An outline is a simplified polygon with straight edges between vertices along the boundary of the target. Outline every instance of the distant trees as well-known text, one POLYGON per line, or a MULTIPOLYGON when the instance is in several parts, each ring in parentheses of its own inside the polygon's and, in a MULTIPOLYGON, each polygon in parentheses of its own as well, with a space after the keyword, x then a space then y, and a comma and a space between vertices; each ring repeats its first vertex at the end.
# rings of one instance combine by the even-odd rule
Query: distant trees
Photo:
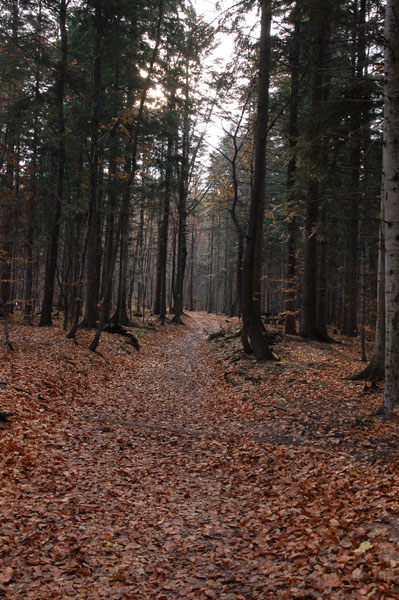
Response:
MULTIPOLYGON (((269 139, 265 193, 266 203, 264 226, 260 308, 268 319, 285 321, 287 332, 294 333, 298 316, 301 336, 329 341, 327 324, 332 324, 347 335, 355 335, 361 318, 363 325, 375 323, 375 303, 378 227, 378 206, 381 147, 380 109, 381 105, 381 82, 375 66, 382 61, 380 48, 382 20, 381 3, 358 0, 351 3, 321 3, 316 1, 284 7, 284 17, 279 38, 272 38, 270 114, 267 132, 269 139), (360 277, 363 283, 360 298, 360 277), (359 306, 365 307, 361 316, 359 306), (286 253, 282 244, 286 241, 286 253)), ((244 192, 241 176, 239 192, 244 218, 242 224, 243 240, 246 248, 249 236, 246 222, 254 180, 252 151, 246 147, 247 160, 239 143, 236 155, 232 148, 226 151, 227 140, 237 136, 236 125, 232 123, 219 150, 217 177, 224 168, 225 190, 230 184, 233 207, 236 187, 232 159, 237 164, 247 162, 249 186, 244 192)), ((251 127, 253 101, 241 100, 241 106, 246 109, 243 125, 251 127)), ((238 135, 245 136, 245 126, 238 135)))
MULTIPOLYGON (((213 41, 211 28, 200 21, 184 1, 155 0, 151 2, 108 2, 88 0, 71 3, 66 0, 24 2, 3 0, 0 33, 6 59, 1 66, 1 161, 0 168, 2 225, 1 236, 1 291, 3 304, 12 312, 16 300, 23 305, 27 321, 31 323, 35 310, 40 309, 40 325, 51 325, 55 309, 64 311, 64 325, 72 338, 79 324, 88 327, 105 326, 111 318, 114 326, 130 324, 134 292, 138 311, 153 303, 155 261, 158 231, 158 199, 163 190, 165 172, 167 176, 169 214, 181 224, 173 286, 178 312, 182 312, 186 223, 182 201, 186 204, 201 149, 195 123, 199 102, 194 86, 199 80, 201 57, 213 41), (168 153, 164 152, 165 126, 168 130, 168 153), (175 115, 172 119, 165 117, 168 106, 175 115), (177 202, 179 188, 180 192, 180 218, 177 202)), ((168 219, 163 228, 162 287, 163 319, 166 311, 168 275, 168 219)))
MULTIPOLYGON (((279 2, 275 24, 279 35, 270 35, 270 6, 267 0, 231 6, 219 28, 236 36, 235 54, 222 70, 205 62, 214 40, 212 28, 198 18, 188 2, 166 0, 106 2, 102 0, 1 1, 0 36, 4 56, 0 66, 0 239, 1 301, 9 312, 21 306, 28 324, 40 313, 39 325, 51 325, 55 311, 63 316, 63 324, 73 338, 79 325, 97 329, 93 350, 104 326, 122 327, 151 309, 165 323, 168 309, 179 324, 186 307, 241 315, 244 350, 260 360, 272 358, 263 321, 284 322, 286 333, 329 341, 328 324, 350 337, 384 321, 381 302, 376 299, 382 138, 383 7, 379 0, 279 2), (223 137, 207 158, 205 128, 214 113, 222 118, 223 137), (244 31, 246 12, 257 9, 261 33, 244 31)), ((396 218, 389 207, 381 235, 381 262, 389 223, 396 218)), ((380 268, 378 276, 381 295, 388 267, 380 268)), ((378 327, 376 353, 386 329, 378 327)), ((394 293, 387 288, 388 307, 393 306, 394 293)), ((386 122, 392 119, 386 105, 386 122)), ((392 184, 385 197, 392 198, 392 184)))

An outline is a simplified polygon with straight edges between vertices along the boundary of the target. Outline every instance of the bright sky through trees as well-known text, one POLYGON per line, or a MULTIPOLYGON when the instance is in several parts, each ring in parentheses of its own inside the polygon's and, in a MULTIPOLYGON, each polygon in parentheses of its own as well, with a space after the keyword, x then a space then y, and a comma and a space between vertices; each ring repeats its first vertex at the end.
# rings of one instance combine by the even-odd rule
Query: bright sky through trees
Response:
MULTIPOLYGON (((207 59, 205 63, 209 70, 214 70, 220 73, 224 72, 228 69, 228 65, 233 59, 235 44, 235 34, 218 31, 216 32, 215 47, 207 59)), ((223 20, 235 4, 232 0, 193 0, 192 4, 198 15, 217 30, 223 20)), ((210 152, 218 146, 219 141, 228 125, 219 111, 214 111, 212 119, 207 128, 206 138, 209 145, 210 152)), ((244 21, 247 25, 244 29, 252 30, 258 20, 257 11, 254 10, 245 14, 244 21)), ((230 104, 228 113, 233 114, 235 110, 239 110, 239 103, 226 98, 228 104, 230 104)), ((226 105, 225 98, 218 98, 225 112, 226 112, 226 105)))

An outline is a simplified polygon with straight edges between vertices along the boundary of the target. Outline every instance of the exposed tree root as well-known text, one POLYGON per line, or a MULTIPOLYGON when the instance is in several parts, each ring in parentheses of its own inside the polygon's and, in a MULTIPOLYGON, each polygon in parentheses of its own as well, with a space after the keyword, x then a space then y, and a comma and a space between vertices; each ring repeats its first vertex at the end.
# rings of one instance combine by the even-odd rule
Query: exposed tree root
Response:
POLYGON ((379 362, 372 360, 362 371, 347 378, 348 380, 355 381, 363 381, 379 382, 384 380, 384 369, 383 365, 379 362))
POLYGON ((136 337, 132 334, 128 332, 120 325, 109 324, 109 325, 104 328, 104 329, 107 333, 116 334, 122 335, 122 336, 127 338, 129 341, 128 343, 132 345, 137 351, 141 348, 138 341, 136 337))

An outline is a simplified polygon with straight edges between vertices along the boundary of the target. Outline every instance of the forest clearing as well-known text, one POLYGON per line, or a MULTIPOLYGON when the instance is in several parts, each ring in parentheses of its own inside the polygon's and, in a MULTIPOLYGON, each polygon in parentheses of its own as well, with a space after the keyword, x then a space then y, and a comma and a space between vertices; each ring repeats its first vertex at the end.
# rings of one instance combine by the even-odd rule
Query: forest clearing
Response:
POLYGON ((14 325, 12 335, 14 350, 2 348, 0 381, 1 409, 14 414, 0 425, 1 530, 0 535, 0 597, 10 600, 187 599, 319 599, 393 600, 399 598, 398 457, 398 421, 372 416, 382 402, 382 388, 346 379, 361 368, 358 339, 339 337, 333 345, 276 333, 273 347, 281 362, 257 363, 242 352, 237 334, 237 320, 203 313, 189 313, 183 327, 174 325, 136 330, 142 347, 138 353, 121 336, 104 333, 97 353, 87 350, 90 332, 80 330, 74 340, 67 340, 61 328, 32 328, 14 325))

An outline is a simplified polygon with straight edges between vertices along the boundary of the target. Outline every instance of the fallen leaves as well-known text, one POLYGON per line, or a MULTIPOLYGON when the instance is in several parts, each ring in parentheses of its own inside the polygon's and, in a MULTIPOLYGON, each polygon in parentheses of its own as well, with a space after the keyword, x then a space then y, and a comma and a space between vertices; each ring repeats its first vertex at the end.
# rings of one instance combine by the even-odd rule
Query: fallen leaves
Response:
POLYGON ((167 599, 273 600, 303 598, 386 600, 399 597, 398 463, 392 443, 397 435, 396 423, 384 424, 377 420, 356 425, 354 419, 379 402, 378 391, 361 400, 361 388, 340 378, 354 367, 350 345, 336 348, 290 340, 282 341, 283 364, 260 367, 242 357, 233 364, 251 378, 241 377, 239 386, 230 386, 224 377, 224 352, 232 353, 232 345, 219 350, 204 342, 200 328, 217 329, 223 319, 208 315, 193 315, 185 328, 168 327, 145 338, 140 354, 128 355, 120 348, 117 336, 103 336, 100 356, 86 351, 88 333, 81 331, 73 348, 58 329, 19 329, 14 335, 16 351, 3 362, 0 379, 13 384, 0 388, 1 408, 16 415, 0 431, 1 518, 0 547, 0 598, 36 600, 167 599), (386 439, 389 450, 389 463, 381 452, 386 439), (370 460, 377 449, 385 460, 370 460))
POLYGON ((366 552, 368 550, 372 548, 372 544, 367 540, 358 545, 360 546, 354 550, 354 553, 357 554, 362 554, 366 552))
POLYGON ((8 584, 12 579, 14 575, 14 571, 11 567, 7 567, 0 571, 0 584, 8 584))

